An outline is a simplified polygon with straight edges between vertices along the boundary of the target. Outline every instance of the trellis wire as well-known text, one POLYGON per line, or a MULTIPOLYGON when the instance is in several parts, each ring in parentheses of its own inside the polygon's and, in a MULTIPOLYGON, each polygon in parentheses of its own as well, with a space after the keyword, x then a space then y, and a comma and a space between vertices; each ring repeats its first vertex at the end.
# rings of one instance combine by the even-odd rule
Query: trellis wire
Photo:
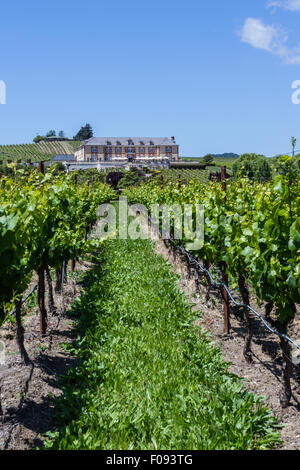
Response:
POLYGON ((285 339, 295 346, 300 351, 300 346, 293 340, 289 337, 283 333, 278 332, 278 331, 271 327, 261 314, 260 314, 254 309, 249 305, 236 301, 233 296, 228 287, 225 283, 219 281, 215 281, 212 276, 209 270, 204 267, 183 248, 181 246, 177 246, 172 238, 168 240, 181 251, 189 260, 190 264, 195 264, 199 267, 201 271, 206 273, 209 277, 212 286, 218 287, 223 287, 227 292, 232 302, 237 306, 243 308, 247 308, 256 316, 257 316, 269 331, 274 334, 285 339))
MULTIPOLYGON (((31 297, 38 287, 38 285, 37 283, 34 287, 26 297, 21 301, 21 305, 22 305, 31 297)), ((9 316, 11 316, 15 314, 16 313, 16 309, 13 309, 9 314, 9 316)))
MULTIPOLYGON (((249 305, 236 301, 228 287, 225 283, 219 281, 215 281, 210 271, 200 264, 196 259, 192 257, 190 253, 181 246, 176 245, 175 240, 171 237, 167 239, 177 248, 188 258, 190 263, 198 266, 201 271, 206 273, 209 277, 212 286, 214 286, 218 288, 223 287, 228 294, 232 302, 237 306, 243 308, 248 308, 264 325, 270 332, 278 336, 283 338, 295 346, 300 351, 300 346, 293 340, 289 337, 283 333, 278 332, 277 330, 271 327, 261 314, 260 314, 254 309, 249 305)), ((153 222, 150 216, 148 216, 148 220, 153 224, 153 222)), ((159 228, 158 230, 161 235, 159 228)))
MULTIPOLYGON (((26 297, 23 300, 22 298, 21 305, 22 305, 27 302, 27 300, 31 297, 38 287, 38 284, 36 284, 26 297)), ((65 270, 65 262, 63 262, 62 273, 62 279, 64 278, 65 270)), ((16 313, 16 309, 13 309, 9 314, 10 317, 16 313)), ((62 282, 62 290, 63 288, 63 280, 62 282)))

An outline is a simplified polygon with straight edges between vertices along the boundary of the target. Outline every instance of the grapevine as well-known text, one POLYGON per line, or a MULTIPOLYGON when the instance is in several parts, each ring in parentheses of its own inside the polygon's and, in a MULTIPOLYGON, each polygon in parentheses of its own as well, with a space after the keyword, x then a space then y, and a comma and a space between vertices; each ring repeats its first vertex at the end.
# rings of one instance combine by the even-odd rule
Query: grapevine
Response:
MULTIPOLYGON (((249 305, 249 286, 253 289, 259 303, 266 302, 269 317, 273 308, 275 317, 273 323, 280 332, 286 334, 289 325, 295 315, 296 305, 300 300, 300 183, 292 169, 292 162, 288 156, 282 160, 287 169, 285 174, 277 176, 274 180, 263 184, 254 183, 245 178, 228 183, 226 197, 218 183, 204 184, 194 181, 180 187, 170 183, 163 186, 152 182, 124 192, 130 203, 142 202, 149 210, 152 203, 165 204, 203 204, 205 214, 205 233, 203 246, 196 254, 206 267, 213 265, 221 271, 224 263, 231 283, 239 287, 244 303, 249 305)), ((281 338, 281 346, 283 358, 283 388, 280 399, 283 406, 287 406, 291 397, 290 379, 291 371, 291 352, 287 341, 281 338)), ((251 348, 252 328, 251 319, 246 308, 244 313, 248 329, 244 351, 245 359, 252 363, 251 348)), ((190 240, 184 239, 180 242, 184 244, 190 240)))

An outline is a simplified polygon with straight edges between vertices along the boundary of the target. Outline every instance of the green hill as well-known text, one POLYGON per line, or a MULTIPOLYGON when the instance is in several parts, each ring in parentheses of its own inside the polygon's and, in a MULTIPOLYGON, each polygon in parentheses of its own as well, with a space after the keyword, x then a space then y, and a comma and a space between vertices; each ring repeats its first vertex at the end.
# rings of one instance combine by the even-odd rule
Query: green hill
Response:
POLYGON ((11 145, 0 145, 0 161, 9 162, 15 161, 16 162, 36 162, 49 160, 56 155, 64 155, 73 154, 76 149, 81 145, 80 141, 47 142, 43 142, 27 144, 11 145))

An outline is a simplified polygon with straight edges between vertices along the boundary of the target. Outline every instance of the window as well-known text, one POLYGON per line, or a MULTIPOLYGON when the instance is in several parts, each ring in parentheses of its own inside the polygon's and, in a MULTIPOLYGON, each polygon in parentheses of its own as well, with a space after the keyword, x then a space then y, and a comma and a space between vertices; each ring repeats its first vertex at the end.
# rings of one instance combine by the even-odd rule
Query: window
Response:
POLYGON ((140 147, 140 153, 145 153, 145 148, 144 147, 140 147))
POLYGON ((121 147, 116 147, 116 153, 118 154, 122 153, 122 151, 121 147))
POLYGON ((93 152, 91 153, 97 153, 98 151, 97 147, 92 147, 91 151, 93 152))
POLYGON ((112 153, 112 148, 111 147, 107 147, 106 149, 106 153, 112 153))
POLYGON ((166 153, 169 154, 167 153, 172 153, 172 148, 168 146, 167 148, 166 146, 166 153))

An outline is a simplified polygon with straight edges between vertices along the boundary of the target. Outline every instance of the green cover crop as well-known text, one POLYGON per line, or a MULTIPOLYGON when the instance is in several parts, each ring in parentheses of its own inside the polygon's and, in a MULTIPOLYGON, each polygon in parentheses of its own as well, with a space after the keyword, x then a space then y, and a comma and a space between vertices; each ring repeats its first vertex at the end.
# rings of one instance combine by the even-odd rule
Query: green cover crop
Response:
POLYGON ((61 426, 58 432, 49 434, 45 447, 52 449, 168 449, 173 450, 196 449, 264 449, 274 447, 279 441, 276 421, 260 399, 244 390, 240 380, 228 372, 228 365, 222 360, 219 350, 212 346, 207 334, 194 326, 195 316, 187 299, 178 289, 176 276, 172 273, 163 258, 154 254, 150 240, 126 241, 113 240, 106 243, 93 268, 84 279, 85 292, 74 302, 73 313, 78 319, 78 338, 72 351, 78 358, 78 365, 65 376, 62 384, 63 394, 57 405, 59 419, 61 426))

